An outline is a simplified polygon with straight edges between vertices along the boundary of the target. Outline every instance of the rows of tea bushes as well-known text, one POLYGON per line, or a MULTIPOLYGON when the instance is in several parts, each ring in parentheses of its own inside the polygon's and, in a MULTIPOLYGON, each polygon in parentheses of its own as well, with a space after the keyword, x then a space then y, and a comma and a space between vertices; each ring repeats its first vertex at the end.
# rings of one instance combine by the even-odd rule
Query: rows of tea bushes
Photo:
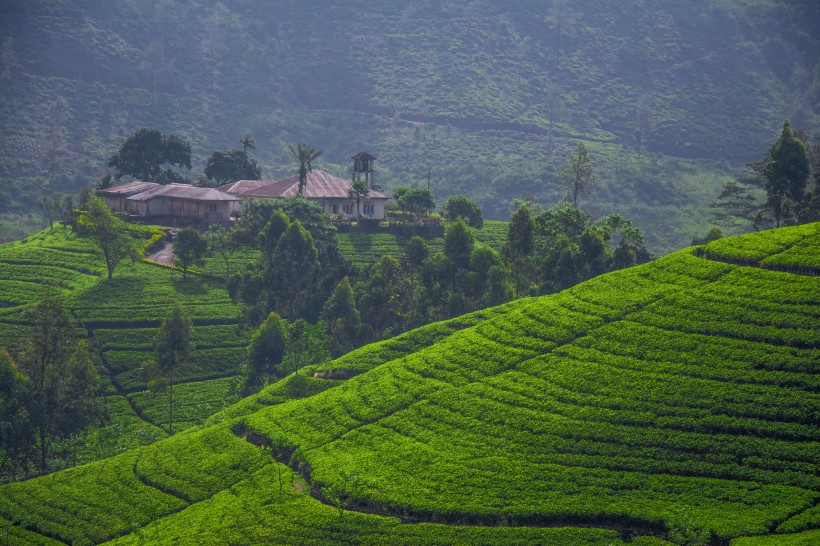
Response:
MULTIPOLYGON (((401 258, 410 235, 377 232, 372 233, 348 232, 336 234, 342 255, 358 269, 363 269, 380 260, 382 256, 389 255, 397 259, 401 258)), ((482 228, 472 230, 477 241, 500 252, 506 243, 509 226, 509 222, 495 221, 485 221, 482 228)), ((444 242, 443 238, 426 239, 431 254, 442 251, 444 242)))
POLYGON ((593 517, 623 525, 668 525, 675 507, 689 506, 698 522, 720 537, 769 532, 820 500, 818 414, 817 302, 820 297, 818 278, 740 267, 698 258, 686 250, 643 267, 602 276, 556 296, 521 304, 518 310, 458 332, 432 346, 386 364, 309 399, 264 409, 245 418, 247 426, 272 440, 299 446, 318 484, 337 484, 339 469, 368 476, 370 485, 357 499, 371 509, 448 521, 488 521, 500 512, 511 521, 582 521, 593 517))
POLYGON ((704 256, 713 259, 748 265, 757 265, 764 264, 771 266, 816 267, 817 263, 816 253, 812 253, 810 249, 816 248, 817 238, 820 233, 820 223, 812 223, 747 234, 742 236, 720 239, 711 242, 704 247, 702 251, 704 256), (806 238, 811 239, 805 244, 799 244, 806 238), (785 253, 782 258, 777 255, 785 253), (807 260, 801 260, 805 256, 807 260))
MULTIPOLYGON (((0 488, 0 517, 22 529, 70 543, 114 538, 125 544, 156 541, 307 543, 499 543, 617 544, 633 532, 632 544, 661 544, 683 528, 700 528, 717 542, 765 534, 800 545, 816 537, 820 500, 819 361, 815 322, 820 278, 709 260, 688 249, 639 267, 607 274, 553 296, 520 300, 492 310, 430 326, 354 352, 303 377, 316 387, 302 398, 294 393, 297 374, 216 415, 210 428, 195 429, 87 467, 0 488), (153 504, 113 505, 120 516, 106 519, 109 499, 122 482, 157 498, 153 504), (319 501, 331 491, 345 491, 351 500, 347 514, 319 501)), ((123 338, 108 333, 113 352, 134 350, 123 338)), ((805 236, 791 248, 812 242, 805 236)))
POLYGON ((175 404, 180 420, 175 426, 176 430, 201 423, 206 417, 236 400, 232 380, 237 374, 244 358, 248 334, 238 330, 239 307, 227 296, 223 280, 204 276, 192 276, 184 281, 178 271, 141 262, 123 261, 109 281, 102 261, 95 254, 92 243, 63 228, 53 228, 21 241, 0 246, 0 346, 13 346, 26 336, 28 329, 21 312, 47 295, 57 295, 81 327, 76 332, 78 336, 91 336, 102 357, 112 419, 99 430, 94 429, 79 450, 77 460, 84 461, 155 441, 168 420, 168 394, 156 377, 146 376, 145 365, 154 358, 153 343, 160 323, 169 313, 175 300, 180 300, 190 313, 194 324, 192 339, 194 346, 190 359, 175 371, 175 381, 185 383, 175 391, 175 404))

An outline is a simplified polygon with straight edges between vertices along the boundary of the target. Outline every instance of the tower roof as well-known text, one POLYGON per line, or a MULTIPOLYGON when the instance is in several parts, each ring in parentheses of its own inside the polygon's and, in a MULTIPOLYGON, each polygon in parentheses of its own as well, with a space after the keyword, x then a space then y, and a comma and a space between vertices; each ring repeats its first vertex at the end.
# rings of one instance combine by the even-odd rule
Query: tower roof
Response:
POLYGON ((351 159, 358 160, 376 160, 377 158, 371 155, 366 152, 362 151, 352 157, 351 159))

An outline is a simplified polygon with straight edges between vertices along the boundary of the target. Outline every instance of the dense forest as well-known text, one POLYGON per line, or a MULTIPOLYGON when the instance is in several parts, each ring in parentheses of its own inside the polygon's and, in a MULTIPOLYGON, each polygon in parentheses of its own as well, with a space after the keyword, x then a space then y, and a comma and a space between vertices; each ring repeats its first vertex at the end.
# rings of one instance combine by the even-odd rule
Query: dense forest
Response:
POLYGON ((588 145, 599 179, 580 203, 594 217, 620 212, 646 232, 647 246, 657 254, 673 250, 704 234, 713 220, 709 206, 746 163, 762 158, 787 118, 814 143, 818 130, 818 8, 814 2, 653 2, 477 1, 468 3, 415 1, 293 2, 166 0, 151 5, 129 0, 99 2, 9 0, 0 9, 0 239, 11 240, 44 227, 37 201, 42 194, 74 191, 97 180, 106 170, 106 159, 140 126, 180 135, 193 145, 194 162, 188 177, 196 180, 213 150, 237 148, 240 137, 252 133, 264 178, 291 174, 286 142, 308 142, 325 151, 321 167, 345 175, 350 155, 365 149, 379 157, 377 177, 386 188, 430 186, 439 203, 448 195, 463 194, 477 202, 488 219, 509 219, 511 199, 528 198, 548 207, 565 196, 556 174, 580 140, 588 145))

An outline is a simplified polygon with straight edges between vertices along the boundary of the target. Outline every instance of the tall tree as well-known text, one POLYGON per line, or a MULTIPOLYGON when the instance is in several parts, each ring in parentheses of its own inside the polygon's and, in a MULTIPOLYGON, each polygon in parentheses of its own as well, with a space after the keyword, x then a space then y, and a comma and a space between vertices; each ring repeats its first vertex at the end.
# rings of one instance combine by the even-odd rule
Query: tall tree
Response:
POLYGON ((204 173, 206 177, 215 181, 220 185, 241 180, 258 180, 261 176, 261 171, 257 162, 248 156, 246 150, 226 150, 222 151, 215 151, 208 159, 204 173))
POLYGON ((225 276, 226 284, 232 273, 231 262, 231 258, 236 249, 236 242, 233 229, 219 225, 211 225, 205 234, 205 238, 208 246, 208 251, 210 255, 219 255, 223 260, 225 267, 225 276))
POLYGON ((292 145, 288 144, 288 150, 290 155, 298 164, 298 193, 302 194, 307 181, 307 174, 312 171, 312 162, 322 154, 321 150, 314 149, 306 144, 298 143, 295 149, 292 145))
POLYGON ((253 136, 248 133, 239 140, 239 142, 243 148, 243 152, 247 153, 248 150, 252 150, 256 148, 256 142, 253 136))
POLYGON ((96 196, 91 196, 88 202, 87 211, 82 214, 79 223, 81 235, 87 236, 95 243, 99 255, 106 264, 108 279, 112 278, 115 269, 124 258, 136 258, 138 252, 136 242, 129 232, 128 224, 116 216, 102 199, 96 196))
POLYGON ((525 263, 534 250, 534 240, 535 224, 527 206, 522 206, 513 214, 508 232, 508 240, 505 248, 505 252, 510 262, 515 282, 515 298, 519 298, 521 287, 522 271, 526 269, 525 263))
POLYGON ((315 285, 320 266, 318 255, 312 236, 301 224, 298 220, 294 220, 279 238, 272 256, 272 274, 276 275, 278 282, 278 288, 275 295, 276 299, 288 317, 296 317, 301 315, 300 309, 305 303, 310 301, 310 292, 315 289, 315 285))
POLYGON ((577 207, 578 196, 585 188, 595 183, 596 179, 594 174, 592 162, 587 148, 583 143, 579 143, 573 152, 569 156, 567 164, 562 167, 558 173, 558 177, 564 185, 567 191, 567 195, 572 201, 574 206, 577 207))
POLYGON ((36 439, 31 417, 33 396, 30 380, 22 373, 9 353, 4 349, 0 349, 0 482, 12 479, 21 471, 24 476, 27 472, 28 464, 32 458, 36 439))
POLYGON ((333 356, 337 357, 350 351, 358 344, 361 333, 361 317, 356 305, 353 290, 347 277, 337 284, 330 297, 322 308, 321 320, 328 334, 330 351, 333 356))
POLYGON ((197 229, 189 226, 182 229, 176 234, 174 248, 174 254, 175 258, 183 268, 183 279, 186 279, 188 269, 191 265, 203 263, 202 262, 207 250, 207 241, 197 229))
POLYGON ((173 396, 174 372, 177 366, 185 361, 192 349, 191 334, 192 323, 187 311, 179 301, 175 301, 169 316, 163 320, 155 338, 154 342, 157 365, 160 370, 168 374, 169 386, 169 433, 173 435, 173 396))
POLYGON ((285 321, 275 312, 271 312, 253 334, 248 347, 248 371, 246 381, 246 387, 256 387, 261 385, 272 376, 282 375, 280 369, 287 345, 287 327, 285 321))
POLYGON ((21 371, 30 379, 33 392, 31 412, 31 418, 39 447, 39 459, 37 465, 41 473, 46 471, 54 440, 70 436, 82 430, 99 416, 99 407, 88 399, 95 397, 97 390, 97 375, 85 340, 78 346, 72 332, 74 327, 59 300, 49 296, 34 307, 25 312, 24 319, 32 325, 30 337, 24 344, 20 354, 21 371))
POLYGON ((356 180, 352 182, 351 188, 348 195, 356 200, 356 208, 357 218, 361 218, 360 207, 360 203, 361 199, 366 198, 369 194, 369 188, 366 181, 362 180, 356 180))
POLYGON ((785 120, 781 135, 771 148, 764 172, 766 181, 767 201, 767 208, 772 212, 777 228, 789 218, 797 205, 803 199, 810 172, 810 167, 805 144, 798 138, 794 136, 791 130, 789 120, 785 120))
POLYGON ((404 189, 396 199, 401 209, 409 212, 416 222, 422 216, 434 210, 436 206, 431 193, 429 189, 416 188, 418 189, 404 189))
POLYGON ((452 222, 461 217, 468 226, 479 229, 483 226, 483 219, 481 210, 476 203, 465 196, 461 195, 447 197, 443 210, 443 215, 446 220, 452 222))
POLYGON ((331 359, 326 334, 322 324, 313 325, 300 318, 290 323, 288 327, 286 351, 281 364, 281 373, 285 375, 297 371, 305 366, 325 363, 331 359))
POLYGON ((110 157, 108 161, 108 166, 117 169, 116 179, 118 180, 127 174, 139 180, 164 183, 176 181, 181 181, 185 179, 169 168, 162 169, 167 165, 191 168, 191 147, 189 143, 175 135, 162 135, 157 129, 141 128, 125 141, 118 152, 110 157))

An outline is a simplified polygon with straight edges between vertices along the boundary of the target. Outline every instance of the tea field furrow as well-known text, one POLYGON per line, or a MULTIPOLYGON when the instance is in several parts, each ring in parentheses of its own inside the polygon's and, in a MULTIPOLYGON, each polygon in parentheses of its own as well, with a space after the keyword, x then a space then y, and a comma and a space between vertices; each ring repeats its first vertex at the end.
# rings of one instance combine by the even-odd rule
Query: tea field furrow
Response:
POLYGON ((63 471, 59 474, 37 478, 18 484, 4 486, 1 511, 8 516, 9 509, 15 515, 26 514, 28 522, 39 532, 60 537, 63 541, 76 542, 90 541, 96 543, 112 538, 134 525, 139 526, 184 506, 179 500, 144 485, 133 475, 132 467, 140 452, 134 451, 103 461, 63 471), (93 525, 83 525, 83 521, 93 522, 93 525))
POLYGON ((262 467, 271 463, 270 457, 257 447, 237 437, 226 427, 218 427, 202 431, 174 436, 162 443, 144 448, 136 462, 135 471, 139 477, 191 502, 199 502, 231 486, 262 467))
MULTIPOLYGON (((812 452, 818 445, 816 439, 809 443, 722 434, 718 432, 676 431, 662 424, 658 426, 643 426, 632 418, 624 419, 622 415, 617 415, 610 421, 599 420, 594 411, 576 411, 569 405, 554 404, 549 396, 541 396, 543 403, 524 405, 521 398, 502 401, 498 392, 488 392, 482 385, 474 384, 469 386, 469 393, 482 401, 480 405, 468 403, 469 397, 463 392, 444 391, 431 401, 450 409, 436 416, 437 420, 460 423, 463 430, 479 431, 485 423, 498 429, 484 431, 489 438, 506 437, 505 429, 528 432, 537 435, 557 435, 577 441, 581 439, 644 447, 688 451, 690 457, 696 459, 703 455, 709 455, 716 451, 727 450, 735 463, 746 457, 809 463, 809 471, 820 463, 820 455, 812 452), (715 443, 718 436, 721 444, 715 443)), ((425 410, 429 412, 434 409, 425 405, 425 410)))
POLYGON ((574 345, 587 349, 596 349, 610 354, 653 362, 680 363, 693 368, 694 373, 721 373, 732 370, 748 370, 749 382, 757 378, 764 384, 778 384, 786 387, 799 388, 815 392, 820 385, 820 378, 816 372, 820 363, 820 354, 815 350, 786 346, 777 346, 761 342, 741 341, 736 339, 716 337, 662 329, 652 325, 629 321, 622 321, 616 324, 606 325, 577 340, 574 345))
POLYGON ((816 250, 820 244, 820 234, 816 234, 807 238, 806 244, 798 244, 786 249, 779 253, 767 257, 760 261, 762 267, 779 270, 784 269, 806 274, 816 274, 820 268, 820 256, 816 250))
POLYGON ((812 329, 765 327, 761 327, 751 324, 724 322, 718 318, 708 317, 698 320, 703 314, 679 312, 672 317, 653 313, 649 310, 630 315, 628 320, 663 330, 682 333, 702 335, 708 337, 729 339, 741 342, 760 342, 768 345, 809 349, 820 345, 820 329, 812 329))
POLYGON ((645 365, 633 370, 598 361, 574 358, 564 350, 535 362, 527 363, 520 369, 576 394, 580 403, 596 406, 602 404, 613 409, 638 408, 651 411, 658 417, 699 417, 720 415, 756 419, 778 423, 795 423, 810 425, 820 420, 820 395, 800 392, 767 385, 736 384, 664 373, 660 374, 645 365), (624 397, 622 392, 631 392, 641 387, 648 393, 645 398, 624 397))
POLYGON ((780 253, 789 248, 817 235, 819 228, 817 223, 789 227, 773 230, 751 233, 739 236, 712 241, 703 248, 704 255, 710 259, 729 261, 752 265, 756 265, 766 258, 780 253))
POLYGON ((741 267, 733 270, 717 282, 706 286, 701 289, 704 294, 715 294, 718 298, 722 297, 757 300, 757 305, 763 305, 767 302, 772 302, 778 305, 817 305, 820 300, 820 289, 816 277, 788 274, 759 268, 741 267))

